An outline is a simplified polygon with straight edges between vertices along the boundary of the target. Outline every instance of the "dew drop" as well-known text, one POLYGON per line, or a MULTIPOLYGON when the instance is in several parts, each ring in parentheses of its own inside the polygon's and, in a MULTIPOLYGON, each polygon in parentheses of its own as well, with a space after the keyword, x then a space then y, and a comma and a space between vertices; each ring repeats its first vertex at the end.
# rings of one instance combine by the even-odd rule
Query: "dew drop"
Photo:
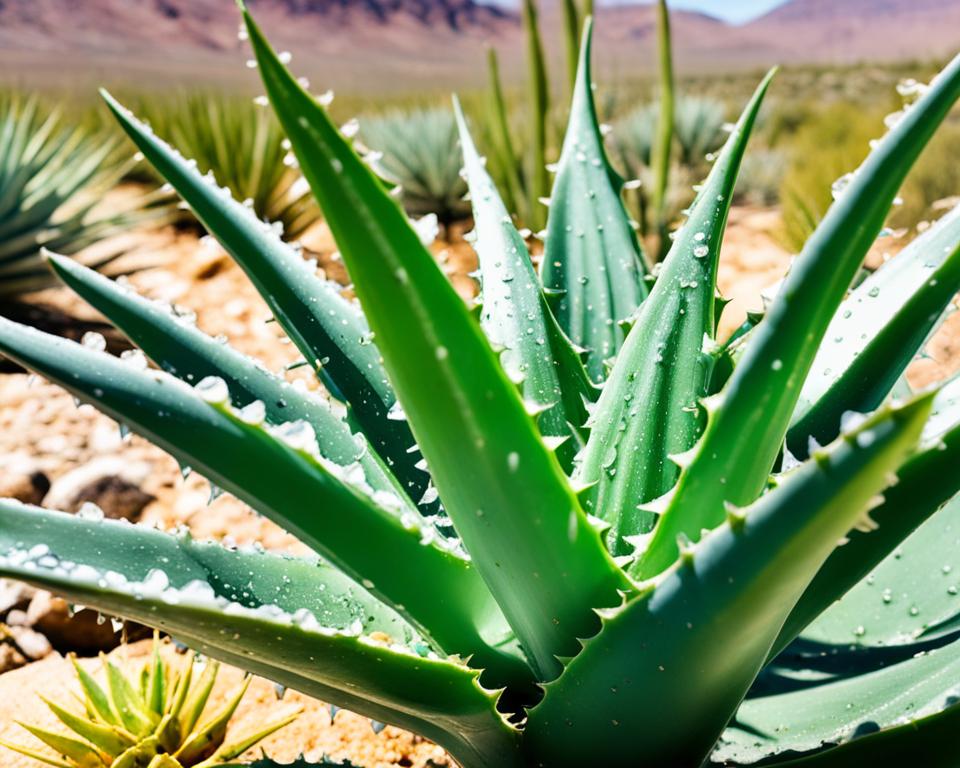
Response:
POLYGON ((102 334, 95 332, 89 331, 84 333, 81 339, 81 343, 83 347, 96 351, 106 351, 106 339, 102 334))
POLYGON ((222 378, 215 376, 207 376, 200 381, 194 388, 197 393, 206 401, 212 403, 221 404, 229 401, 229 391, 226 383, 222 378))

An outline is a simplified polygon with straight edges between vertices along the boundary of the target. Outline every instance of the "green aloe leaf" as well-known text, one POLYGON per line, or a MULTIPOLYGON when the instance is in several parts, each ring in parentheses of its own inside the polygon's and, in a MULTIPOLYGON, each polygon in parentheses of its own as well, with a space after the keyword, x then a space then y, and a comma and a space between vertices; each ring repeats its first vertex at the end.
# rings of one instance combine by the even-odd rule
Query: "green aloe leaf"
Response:
POLYGON ((476 681, 480 672, 437 657, 424 646, 406 647, 415 640, 402 622, 329 565, 267 554, 257 550, 232 552, 218 545, 192 542, 186 534, 174 535, 111 521, 94 521, 6 501, 0 502, 0 574, 53 589, 71 600, 168 631, 211 657, 243 666, 286 685, 385 722, 391 722, 427 734, 467 764, 482 766, 510 765, 516 736, 495 710, 495 695, 483 690, 476 681), (375 630, 392 634, 390 642, 370 639, 375 630))
POLYGON ((722 521, 726 504, 747 505, 760 494, 778 455, 806 377, 836 311, 858 271, 863 258, 876 237, 908 170, 960 94, 960 55, 944 69, 927 91, 877 145, 803 248, 760 325, 750 335, 749 344, 722 392, 706 403, 708 418, 705 431, 665 506, 649 546, 633 572, 636 577, 646 578, 667 568, 678 556, 677 537, 682 534, 693 540, 722 521))
POLYGON ((752 764, 819 767, 861 765, 900 765, 906 760, 920 765, 947 768, 956 765, 956 728, 960 719, 955 693, 960 667, 960 641, 875 672, 787 693, 749 699, 742 704, 731 727, 727 729, 712 759, 725 765, 752 764))
POLYGON ((649 532, 656 517, 639 507, 670 490, 680 470, 669 458, 691 449, 703 424, 697 403, 707 395, 713 360, 704 344, 714 335, 717 262, 737 174, 754 123, 773 72, 759 86, 692 206, 690 217, 678 234, 651 293, 637 311, 636 318, 603 390, 591 422, 591 433, 585 450, 578 460, 575 478, 584 485, 592 485, 586 500, 589 511, 611 524, 607 545, 617 556, 630 554, 633 548, 627 539, 649 532))
MULTIPOLYGON (((165 373, 137 370, 110 356, 0 318, 0 348, 6 356, 43 375, 130 427, 285 528, 358 581, 363 580, 373 594, 394 606, 405 606, 404 615, 429 628, 439 645, 453 652, 474 653, 485 664, 496 665, 503 655, 479 636, 480 625, 496 626, 496 608, 475 569, 446 543, 431 540, 435 529, 405 515, 381 495, 372 495, 358 473, 314 456, 310 428, 301 423, 273 430, 248 421, 219 399, 227 397, 226 388, 215 384, 205 396, 165 373), (418 571, 396 567, 398 562, 417 561, 418 571)), ((491 642, 503 642, 506 630, 501 621, 501 635, 493 634, 491 642)), ((521 662, 506 656, 501 663, 514 667, 521 662)))
POLYGON ((821 452, 748 509, 731 511, 728 521, 688 548, 674 566, 620 608, 605 612, 603 630, 570 662, 560 680, 547 685, 544 701, 531 711, 524 738, 541 761, 570 765, 577 758, 588 761, 596 741, 644 744, 643 760, 652 765, 699 765, 707 755, 762 666, 780 625, 841 536, 857 523, 872 496, 886 485, 888 474, 900 464, 916 442, 930 408, 931 396, 922 396, 901 408, 885 410, 821 452))
POLYGON ((604 148, 592 95, 590 59, 592 21, 587 21, 584 29, 579 68, 566 135, 551 196, 544 257, 540 268, 545 290, 558 293, 554 305, 558 321, 571 340, 588 351, 587 369, 595 383, 604 379, 604 362, 616 355, 625 337, 619 323, 632 315, 647 293, 640 247, 620 196, 623 183, 609 164, 604 148))
MULTIPOLYGON (((0 507, 2 554, 6 561, 4 567, 24 573, 22 562, 50 556, 44 563, 57 575, 55 562, 61 560, 77 565, 76 576, 94 571, 121 574, 130 582, 172 585, 176 591, 192 583, 201 590, 206 583, 215 593, 250 609, 271 603, 290 613, 302 608, 313 615, 323 626, 345 629, 354 625, 364 633, 382 632, 401 644, 420 641, 414 629, 395 612, 380 603, 334 567, 313 556, 298 557, 265 552, 262 547, 228 548, 217 543, 194 540, 186 531, 167 533, 143 526, 131 526, 120 522, 41 509, 10 500, 1 500, 0 507)), ((120 725, 97 681, 78 665, 84 689, 104 721, 120 725)), ((111 577, 104 579, 108 588, 111 577)))
POLYGON ((802 390, 787 439, 791 452, 799 458, 806 457, 809 436, 822 443, 832 440, 838 431, 842 414, 847 411, 868 412, 876 408, 889 393, 930 334, 938 327, 950 302, 960 286, 960 208, 958 206, 858 286, 840 306, 825 335, 825 344, 817 354, 802 390))
POLYGON ((506 376, 478 324, 422 243, 395 201, 337 130, 326 113, 279 61, 253 20, 246 14, 249 35, 268 94, 338 244, 392 380, 445 507, 479 570, 540 676, 554 676, 560 669, 557 657, 575 651, 577 638, 596 626, 592 608, 615 603, 617 589, 626 585, 581 509, 554 455, 544 444, 513 383, 506 376))
POLYGON ((851 531, 847 544, 837 549, 825 563, 787 619, 771 655, 775 655, 825 610, 824 617, 808 630, 809 639, 838 644, 892 645, 912 641, 960 614, 960 496, 960 480, 955 471, 960 462, 960 407, 955 401, 960 395, 960 378, 938 393, 933 408, 941 413, 924 428, 924 447, 897 471, 898 482, 884 491, 882 502, 869 513, 873 522, 864 531, 851 531), (952 426, 944 435, 935 431, 946 410, 952 413, 952 426))
MULTIPOLYGON (((899 545, 862 580, 804 630, 803 639, 838 645, 892 646, 911 643, 954 632, 960 625, 960 522, 960 500, 955 497, 899 545)), ((900 514, 910 514, 901 507, 900 514)), ((957 467, 955 458, 950 467, 957 467)), ((951 453, 957 454, 955 444, 951 453)))
POLYGON ((596 399, 597 391, 590 381, 577 352, 561 330, 547 303, 524 241, 512 222, 473 142, 457 102, 456 110, 475 225, 473 246, 478 256, 480 285, 482 290, 480 320, 481 326, 494 348, 500 350, 500 361, 512 380, 520 382, 524 399, 545 410, 536 419, 542 435, 567 440, 558 449, 557 454, 566 471, 571 468, 573 458, 586 436, 581 428, 588 418, 586 403, 596 399))
POLYGON ((387 417, 396 401, 363 315, 355 305, 340 295, 340 286, 317 276, 314 268, 291 246, 285 243, 274 230, 213 182, 212 178, 202 176, 191 163, 155 135, 105 92, 106 102, 126 132, 151 164, 174 187, 198 218, 244 270, 282 327, 333 394, 349 403, 351 416, 416 501, 426 489, 429 478, 415 466, 419 460, 408 425, 400 418, 387 417))
POLYGON ((418 513, 403 489, 376 452, 370 450, 362 436, 354 433, 344 419, 339 416, 318 396, 299 390, 266 370, 259 362, 236 351, 225 342, 212 338, 162 306, 139 296, 136 292, 78 264, 74 260, 50 254, 49 262, 54 271, 68 286, 102 313, 164 370, 189 383, 196 383, 209 376, 218 376, 226 382, 235 405, 245 407, 260 400, 267 421, 274 424, 303 420, 313 428, 322 457, 341 465, 357 462, 363 470, 366 481, 374 491, 395 496, 410 515, 418 513))

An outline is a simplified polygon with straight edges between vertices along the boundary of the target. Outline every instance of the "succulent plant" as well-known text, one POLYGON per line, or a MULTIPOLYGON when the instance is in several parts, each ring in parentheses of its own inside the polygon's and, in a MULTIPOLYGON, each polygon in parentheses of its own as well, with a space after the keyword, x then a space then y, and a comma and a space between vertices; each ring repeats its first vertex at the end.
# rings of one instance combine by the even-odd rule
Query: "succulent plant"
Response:
POLYGON ((678 100, 675 115, 675 137, 680 150, 679 161, 685 165, 695 166, 703 162, 705 156, 719 149, 723 143, 724 116, 725 112, 724 105, 717 100, 704 97, 688 96, 678 100))
POLYGON ((376 152, 374 166, 383 178, 399 185, 401 199, 406 210, 412 215, 421 216, 433 213, 445 224, 469 216, 469 204, 462 199, 467 189, 459 174, 460 169, 456 125, 448 109, 431 108, 397 111, 383 115, 364 118, 359 122, 359 135, 362 141, 376 152))
POLYGON ((165 99, 154 95, 141 101, 140 112, 155 131, 165 134, 173 145, 197 163, 200 172, 213 174, 218 183, 228 188, 233 196, 249 205, 260 218, 282 226, 284 240, 298 240, 319 218, 319 211, 295 166, 295 160, 285 142, 283 132, 269 111, 248 99, 223 97, 215 93, 178 93, 165 99))
POLYGON ((155 636, 153 653, 136 675, 128 675, 114 662, 101 655, 101 662, 106 674, 106 687, 101 686, 90 672, 76 660, 72 659, 81 691, 82 712, 76 712, 50 700, 43 700, 55 717, 72 732, 70 736, 25 723, 21 726, 60 757, 9 742, 0 745, 43 763, 61 768, 211 768, 229 765, 265 738, 293 721, 299 711, 226 742, 226 736, 229 723, 247 690, 249 677, 229 696, 221 710, 205 716, 207 705, 218 675, 219 665, 215 660, 199 665, 196 655, 186 657, 176 670, 161 654, 159 642, 155 636))
MULTIPOLYGON (((666 185, 661 203, 666 222, 674 221, 681 210, 689 205, 693 196, 690 190, 690 174, 700 174, 708 164, 706 156, 720 148, 723 142, 724 106, 720 102, 707 98, 690 96, 677 98, 674 116, 672 141, 677 146, 676 162, 665 180, 666 185)), ((630 178, 643 180, 643 185, 637 190, 638 202, 637 219, 643 235, 657 230, 656 207, 653 190, 657 187, 653 166, 655 162, 654 146, 657 142, 660 108, 658 104, 652 103, 636 107, 617 121, 613 128, 611 139, 612 151, 620 167, 630 178)))
POLYGON ((957 554, 960 380, 914 395, 902 378, 960 286, 960 211, 946 217, 857 288, 849 290, 907 172, 960 93, 959 56, 877 145, 806 245, 762 318, 754 316, 730 339, 716 339, 719 248, 741 158, 771 76, 762 82, 725 144, 658 273, 648 275, 604 152, 591 95, 587 22, 569 125, 552 198, 541 282, 459 114, 466 177, 474 209, 482 302, 475 312, 458 297, 393 196, 278 57, 245 11, 245 19, 266 92, 330 226, 354 283, 359 309, 252 215, 107 97, 122 126, 250 277, 340 406, 301 390, 130 291, 65 259, 50 257, 55 272, 131 337, 165 372, 143 369, 10 322, 0 322, 0 351, 123 422, 297 536, 317 557, 293 557, 0 501, 0 573, 55 589, 67 598, 161 628, 203 653, 438 742, 465 768, 742 765, 831 766, 914 761, 945 768, 956 764, 957 554))
MULTIPOLYGON (((45 247, 73 255, 94 243, 125 231, 135 224, 168 216, 169 210, 162 196, 155 193, 140 194, 109 213, 98 208, 102 196, 122 178, 130 163, 119 158, 117 137, 105 138, 103 134, 84 126, 67 128, 57 112, 48 110, 35 98, 22 99, 14 95, 5 95, 0 100, 0 267, 0 297, 47 287, 54 282, 39 253, 45 247)), ((105 248, 83 257, 89 266, 102 267, 126 252, 123 246, 105 248)))

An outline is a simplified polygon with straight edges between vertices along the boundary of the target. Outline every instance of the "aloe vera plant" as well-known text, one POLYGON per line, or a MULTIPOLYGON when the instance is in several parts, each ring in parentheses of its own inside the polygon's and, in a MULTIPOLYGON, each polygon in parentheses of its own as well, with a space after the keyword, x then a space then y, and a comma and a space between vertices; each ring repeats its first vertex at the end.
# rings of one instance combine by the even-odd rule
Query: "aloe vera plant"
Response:
POLYGON ((164 629, 203 653, 439 742, 465 768, 742 765, 843 766, 884 759, 952 767, 960 707, 953 698, 960 657, 956 579, 960 436, 960 380, 913 395, 902 378, 960 284, 960 219, 951 215, 854 293, 847 293, 908 169, 960 94, 959 56, 875 148, 805 247, 766 313, 729 340, 716 340, 719 248, 741 159, 772 74, 761 83, 726 142, 655 279, 646 277, 601 141, 590 89, 590 22, 586 22, 568 134, 553 193, 542 283, 456 107, 473 210, 482 294, 478 312, 462 303, 386 186, 272 50, 251 17, 243 12, 262 81, 350 270, 360 308, 319 277, 271 231, 107 96, 120 124, 248 274, 281 324, 343 408, 292 386, 122 286, 56 256, 49 263, 65 282, 115 322, 162 370, 132 369, 120 360, 12 323, 0 321, 0 351, 137 431, 295 535, 318 555, 297 558, 0 501, 0 573, 56 589, 71 599, 164 629))
POLYGON ((69 736, 25 723, 21 726, 60 757, 12 742, 0 742, 5 747, 45 764, 63 768, 210 768, 229 765, 268 736, 292 722, 299 714, 299 710, 227 741, 228 726, 250 683, 249 675, 216 712, 207 713, 208 705, 219 671, 218 662, 199 664, 196 655, 185 658, 177 669, 160 653, 160 644, 155 636, 153 653, 135 676, 128 675, 114 662, 102 655, 101 662, 106 674, 106 686, 101 686, 90 672, 73 659, 81 693, 82 713, 51 700, 43 699, 55 717, 73 733, 69 736))

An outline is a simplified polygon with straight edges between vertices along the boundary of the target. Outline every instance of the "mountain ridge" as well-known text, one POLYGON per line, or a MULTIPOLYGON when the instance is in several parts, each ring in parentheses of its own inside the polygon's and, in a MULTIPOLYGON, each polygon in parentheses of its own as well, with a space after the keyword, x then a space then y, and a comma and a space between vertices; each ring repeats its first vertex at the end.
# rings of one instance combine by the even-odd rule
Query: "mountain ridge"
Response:
MULTIPOLYGON (((468 0, 248 0, 250 6, 276 45, 291 50, 309 74, 322 73, 324 83, 354 88, 418 87, 425 81, 444 88, 480 84, 485 73, 484 54, 488 45, 499 48, 507 75, 521 71, 524 46, 520 21, 514 9, 468 0)), ((37 80, 94 72, 102 82, 143 76, 155 81, 195 80, 197 73, 210 82, 237 80, 237 61, 246 56, 236 34, 238 17, 232 0, 0 0, 0 67, 37 80)), ((674 10, 672 17, 678 70, 695 73, 765 67, 773 63, 849 63, 944 56, 960 50, 960 4, 954 0, 791 0, 747 24, 731 25, 706 13, 674 10)), ((649 4, 600 6, 597 13, 598 69, 649 73, 655 65, 655 9, 649 4)), ((543 32, 552 56, 561 58, 560 23, 559 3, 542 3, 543 32)))

